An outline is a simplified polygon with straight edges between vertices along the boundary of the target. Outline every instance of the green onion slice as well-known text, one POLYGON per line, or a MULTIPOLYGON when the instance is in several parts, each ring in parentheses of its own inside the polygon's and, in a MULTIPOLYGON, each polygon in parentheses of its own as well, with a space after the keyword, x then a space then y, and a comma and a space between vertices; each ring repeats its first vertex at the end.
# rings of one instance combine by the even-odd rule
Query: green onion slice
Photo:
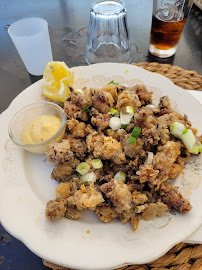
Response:
POLYGON ((133 116, 134 115, 134 111, 132 106, 126 106, 126 113, 128 113, 132 115, 133 116))
POLYGON ((130 136, 129 141, 130 143, 135 145, 136 143, 136 137, 130 136))
POLYGON ((177 122, 174 122, 174 123, 170 125, 170 130, 171 134, 178 138, 183 134, 185 134, 187 130, 186 130, 185 126, 181 123, 177 122))
POLYGON ((112 81, 107 84, 119 85, 119 83, 117 83, 112 80, 112 81))
POLYGON ((84 91, 82 89, 78 89, 74 91, 78 94, 84 95, 84 91))
POLYGON ((183 142, 188 151, 191 152, 193 151, 196 141, 196 139, 191 129, 188 129, 187 132, 181 135, 180 138, 183 142))
POLYGON ((83 175, 80 177, 80 181, 85 184, 87 181, 87 183, 91 182, 95 182, 96 180, 96 176, 94 172, 89 172, 91 173, 87 173, 83 175))
POLYGON ((120 117, 121 123, 122 124, 126 125, 130 123, 131 119, 133 116, 132 114, 128 113, 124 114, 123 112, 122 114, 122 110, 120 113, 120 117))
POLYGON ((139 136, 141 132, 141 128, 138 126, 136 126, 133 130, 131 134, 132 137, 138 137, 139 136))
POLYGON ((76 167, 76 171, 82 175, 84 175, 90 170, 90 166, 86 163, 85 162, 82 162, 76 167))
POLYGON ((121 129, 125 129, 127 125, 123 124, 121 124, 121 129))
POLYGON ((92 106, 93 105, 89 106, 81 110, 81 112, 89 111, 89 110, 92 106))
POLYGON ((111 109, 109 113, 110 114, 117 116, 119 116, 119 114, 118 110, 115 109, 111 109))
POLYGON ((126 178, 126 176, 125 172, 121 172, 121 171, 117 173, 116 173, 114 177, 116 180, 120 181, 125 182, 126 178))
POLYGON ((103 167, 103 164, 101 159, 95 159, 91 161, 92 165, 94 169, 99 169, 103 167))

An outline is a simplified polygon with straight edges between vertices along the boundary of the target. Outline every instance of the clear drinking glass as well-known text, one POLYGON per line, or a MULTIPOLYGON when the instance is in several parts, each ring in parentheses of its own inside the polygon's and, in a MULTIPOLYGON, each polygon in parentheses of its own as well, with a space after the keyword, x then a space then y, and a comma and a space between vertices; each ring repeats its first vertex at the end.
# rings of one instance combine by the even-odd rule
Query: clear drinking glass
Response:
POLYGON ((117 0, 98 0, 93 3, 90 12, 90 18, 88 32, 88 39, 86 59, 87 63, 90 64, 105 62, 130 63, 131 59, 129 37, 129 33, 127 25, 126 7, 123 1, 117 0))
POLYGON ((193 3, 193 0, 153 0, 153 13, 151 31, 149 52, 154 55, 158 57, 163 58, 169 57, 175 54, 177 47, 179 41, 188 15, 193 3))
POLYGON ((44 19, 40 18, 25 18, 14 23, 9 27, 8 32, 17 50, 29 73, 33 75, 42 75, 46 66, 47 62, 53 61, 52 53, 49 34, 48 29, 48 23, 44 19))

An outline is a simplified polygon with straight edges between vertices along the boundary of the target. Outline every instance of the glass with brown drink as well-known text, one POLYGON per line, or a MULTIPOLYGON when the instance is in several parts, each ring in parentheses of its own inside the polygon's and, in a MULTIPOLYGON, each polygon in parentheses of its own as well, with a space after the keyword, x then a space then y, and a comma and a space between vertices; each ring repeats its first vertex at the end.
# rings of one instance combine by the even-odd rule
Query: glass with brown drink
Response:
POLYGON ((153 0, 153 11, 151 31, 149 52, 154 55, 158 57, 163 58, 169 57, 175 54, 180 37, 182 32, 189 12, 193 4, 193 0, 153 0))

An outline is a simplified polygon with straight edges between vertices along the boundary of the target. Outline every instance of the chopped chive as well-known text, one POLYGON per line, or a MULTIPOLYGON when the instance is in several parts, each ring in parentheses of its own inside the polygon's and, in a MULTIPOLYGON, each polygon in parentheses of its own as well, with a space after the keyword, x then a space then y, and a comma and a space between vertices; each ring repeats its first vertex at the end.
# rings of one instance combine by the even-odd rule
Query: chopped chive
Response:
POLYGON ((112 80, 112 81, 107 84, 119 85, 119 83, 117 83, 112 80))
POLYGON ((136 137, 130 136, 129 141, 130 143, 135 145, 136 143, 136 137))
POLYGON ((134 115, 134 111, 132 106, 126 106, 126 113, 129 113, 133 116, 134 115))
POLYGON ((81 162, 78 166, 77 164, 76 171, 82 175, 87 174, 87 173, 90 169, 90 167, 87 163, 83 162, 81 162))
POLYGON ((125 73, 128 73, 128 70, 125 70, 125 73))
POLYGON ((103 163, 102 163, 101 159, 95 159, 91 161, 92 165, 94 169, 98 169, 103 167, 103 163))
POLYGON ((127 125, 123 124, 121 125, 121 129, 125 129, 127 125))
POLYGON ((109 113, 110 114, 119 116, 119 114, 118 110, 114 109, 111 109, 109 113))
POLYGON ((93 105, 89 106, 81 110, 81 112, 89 111, 89 110, 92 106, 93 105))
POLYGON ((131 134, 132 137, 136 137, 140 135, 141 131, 141 128, 138 126, 134 128, 131 134))

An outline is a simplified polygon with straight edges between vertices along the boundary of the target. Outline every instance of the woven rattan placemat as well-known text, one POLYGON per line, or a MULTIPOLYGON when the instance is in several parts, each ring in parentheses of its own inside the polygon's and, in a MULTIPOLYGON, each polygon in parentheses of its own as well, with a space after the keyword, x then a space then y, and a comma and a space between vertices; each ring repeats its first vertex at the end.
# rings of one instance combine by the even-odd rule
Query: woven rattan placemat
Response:
MULTIPOLYGON (((123 267, 115 270, 165 270, 169 269, 174 270, 202 270, 202 245, 194 245, 190 244, 180 243, 174 247, 168 252, 160 258, 148 264, 144 265, 132 265, 123 267)), ((135 65, 143 68, 151 72, 155 72, 165 76, 171 80, 178 86, 185 89, 196 90, 202 91, 202 76, 198 75, 197 72, 185 70, 179 67, 166 64, 161 64, 154 62, 151 63, 145 62, 142 63, 134 64, 135 65)), ((43 260, 43 264, 51 269, 56 270, 71 270, 68 268, 62 267, 43 260)))

